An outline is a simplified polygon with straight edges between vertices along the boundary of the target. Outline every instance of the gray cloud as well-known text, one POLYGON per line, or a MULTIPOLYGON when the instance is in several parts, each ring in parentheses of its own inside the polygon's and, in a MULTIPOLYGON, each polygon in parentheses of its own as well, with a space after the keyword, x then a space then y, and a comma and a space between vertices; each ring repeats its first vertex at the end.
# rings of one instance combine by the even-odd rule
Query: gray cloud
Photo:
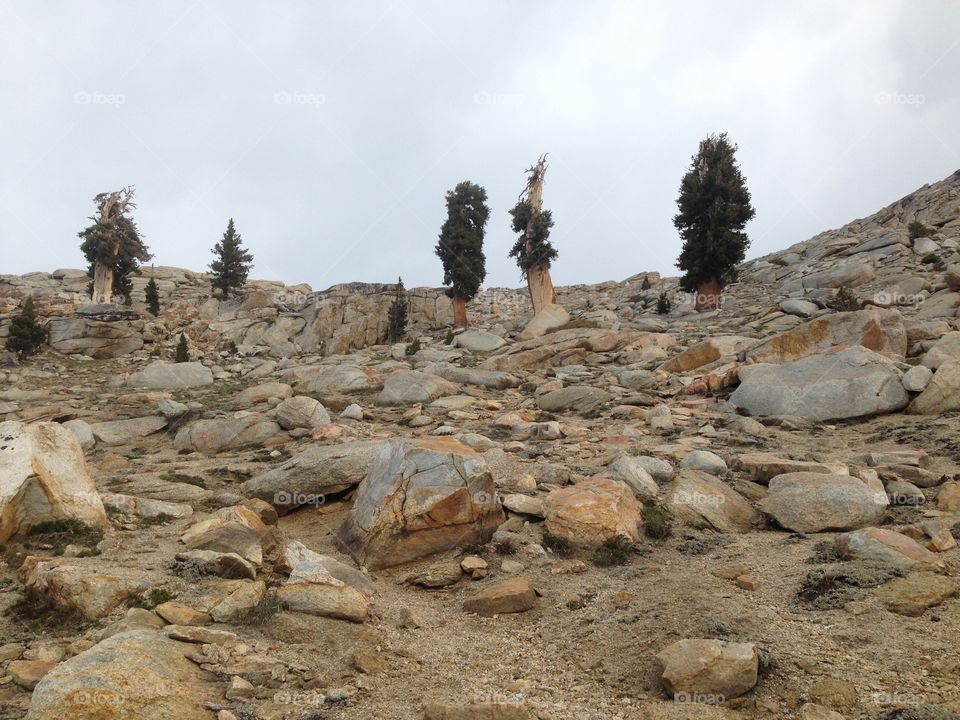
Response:
POLYGON ((231 215, 256 258, 254 277, 309 283, 317 289, 348 280, 389 281, 402 274, 408 285, 439 285, 443 273, 432 251, 444 213, 443 193, 464 178, 486 186, 493 212, 487 239, 488 285, 517 286, 520 274, 506 255, 512 241, 507 212, 524 184, 523 170, 542 152, 551 151, 544 201, 556 218, 554 238, 561 254, 553 273, 558 284, 619 279, 645 269, 671 274, 680 243, 671 223, 679 181, 701 136, 725 129, 740 146, 739 157, 758 211, 748 230, 756 257, 863 215, 960 167, 960 139, 957 135, 960 8, 949 0, 938 2, 812 2, 790 7, 768 2, 612 3, 287 2, 35 3, 17 1, 0 4, 0 89, 6 103, 0 145, 0 217, 3 273, 82 265, 76 235, 92 211, 92 195, 127 184, 138 186, 137 220, 158 263, 202 269, 231 215))

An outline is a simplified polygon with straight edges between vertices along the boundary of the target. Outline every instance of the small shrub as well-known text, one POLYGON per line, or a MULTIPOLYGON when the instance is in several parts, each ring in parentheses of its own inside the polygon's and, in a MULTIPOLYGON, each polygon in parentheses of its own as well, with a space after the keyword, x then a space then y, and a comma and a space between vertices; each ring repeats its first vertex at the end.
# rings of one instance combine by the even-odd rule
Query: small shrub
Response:
POLYGON ((179 340, 175 352, 174 359, 176 363, 189 362, 190 359, 189 354, 189 348, 187 339, 184 333, 180 333, 179 340))
POLYGON ((103 538, 102 530, 75 519, 47 521, 31 526, 26 535, 26 545, 35 547, 42 545, 52 547, 44 549, 52 555, 61 555, 66 547, 71 544, 92 547, 99 543, 103 538))
POLYGON ((641 284, 641 290, 648 290, 652 287, 651 286, 650 280, 648 276, 644 276, 643 280, 641 284))
POLYGON ((627 538, 619 535, 605 541, 602 545, 595 550, 592 557, 592 561, 596 566, 604 567, 617 566, 627 564, 634 549, 634 543, 627 538))
POLYGON ((455 338, 454 333, 452 329, 448 329, 444 340, 444 344, 449 345, 453 345, 455 338))
POLYGON ((908 224, 908 229, 909 239, 914 240, 920 238, 932 236, 936 231, 919 221, 913 221, 908 224))
POLYGON ((544 531, 542 543, 543 547, 551 551, 556 555, 562 557, 570 556, 574 551, 573 544, 566 538, 552 534, 544 531))
POLYGON ((407 344, 405 351, 405 356, 411 356, 415 354, 420 351, 421 347, 420 339, 418 338, 412 342, 407 344))
POLYGON ((672 531, 672 517, 669 511, 661 505, 653 502, 644 505, 641 514, 644 524, 644 529, 647 536, 654 539, 662 539, 668 537, 672 531))
POLYGON ((166 525, 175 520, 177 518, 165 513, 159 513, 158 515, 147 517, 139 517, 139 525, 143 527, 166 525))
POLYGON ((946 267, 944 261, 935 253, 929 253, 920 260, 924 264, 930 265, 937 270, 942 270, 946 267))
POLYGON ((35 588, 26 588, 20 601, 10 607, 6 615, 17 620, 32 641, 39 635, 71 635, 82 631, 89 623, 77 607, 69 604, 56 605, 35 588))
POLYGON ((30 356, 36 353, 47 339, 47 328, 37 320, 32 297, 27 296, 19 313, 12 319, 9 329, 9 335, 6 341, 6 349, 22 357, 30 356))
POLYGON ((858 297, 845 285, 841 285, 836 294, 832 299, 827 302, 828 307, 839 312, 847 312, 859 310, 860 306, 858 297))
POLYGON ((272 589, 268 589, 259 603, 248 610, 244 616, 243 620, 246 624, 257 625, 263 625, 270 621, 274 616, 282 610, 282 603, 276 591, 272 589))
POLYGON ((154 588, 139 596, 132 604, 132 606, 149 610, 152 610, 159 605, 173 600, 176 596, 173 592, 165 588, 154 588))
POLYGON ((668 314, 672 308, 672 303, 665 291, 659 294, 656 309, 657 314, 664 315, 668 314))
POLYGON ((847 603, 865 597, 864 589, 878 586, 895 577, 903 577, 903 571, 881 562, 862 560, 836 563, 811 570, 807 575, 797 595, 799 600, 812 609, 817 610, 840 609, 847 603))

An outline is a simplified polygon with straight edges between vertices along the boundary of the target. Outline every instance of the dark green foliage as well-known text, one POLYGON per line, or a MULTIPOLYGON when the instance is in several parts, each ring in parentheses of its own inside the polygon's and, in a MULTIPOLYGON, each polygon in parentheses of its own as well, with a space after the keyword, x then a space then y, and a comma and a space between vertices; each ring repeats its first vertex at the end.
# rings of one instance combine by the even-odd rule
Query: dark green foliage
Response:
POLYGON ((43 548, 43 553, 57 556, 61 555, 66 547, 71 544, 92 547, 97 545, 103 538, 103 532, 100 528, 94 527, 75 519, 45 521, 32 526, 27 531, 24 545, 30 550, 37 550, 43 548))
POLYGON ((404 337, 408 320, 408 312, 409 304, 406 298, 406 292, 401 278, 398 278, 398 282, 395 290, 395 296, 388 310, 388 340, 393 343, 398 342, 404 337))
POLYGON ((860 304, 859 299, 847 286, 842 285, 835 296, 826 303, 828 307, 839 312, 852 312, 860 309, 860 304))
POLYGON ((408 343, 405 349, 405 355, 410 356, 414 355, 421 350, 421 345, 420 340, 421 339, 417 338, 410 343, 408 343))
POLYGON ((567 539, 561 536, 554 535, 544 531, 542 545, 544 548, 551 551, 558 556, 565 557, 573 554, 574 548, 571 542, 567 539))
POLYGON ((661 505, 654 502, 644 503, 641 513, 641 516, 644 522, 644 529, 647 536, 654 539, 662 539, 668 537, 672 531, 672 517, 669 511, 661 505))
POLYGON ((656 309, 657 314, 664 315, 669 313, 672 308, 672 303, 666 292, 661 292, 658 297, 656 309))
POLYGON ((444 344, 449 345, 453 345, 455 339, 455 335, 452 329, 448 329, 444 340, 444 344))
POLYGON ((143 594, 142 594, 131 603, 132 606, 145 609, 152 610, 159 605, 173 600, 176 596, 173 592, 165 588, 154 588, 143 594))
POLYGON ((903 577, 903 572, 895 567, 876 561, 859 560, 837 563, 813 569, 808 574, 798 592, 798 598, 811 609, 817 610, 840 609, 848 602, 861 599, 865 596, 863 589, 878 586, 895 577, 903 577))
POLYGON ((211 283, 214 290, 218 290, 223 298, 228 297, 231 291, 241 288, 245 284, 248 274, 253 262, 253 255, 241 246, 242 238, 236 231, 232 217, 221 241, 216 244, 212 251, 216 258, 209 266, 212 274, 211 283))
POLYGON ((607 567, 627 564, 631 555, 634 551, 634 544, 627 538, 619 535, 612 538, 608 539, 599 547, 593 553, 592 560, 595 565, 602 567, 607 567))
POLYGON ((443 283, 450 286, 448 296, 470 300, 476 295, 486 275, 483 241, 490 210, 486 204, 487 194, 484 188, 468 181, 460 182, 446 196, 447 218, 442 226, 435 252, 442 262, 444 271, 443 283))
POLYGON ((184 333, 181 333, 179 339, 175 352, 174 360, 178 363, 187 362, 190 360, 189 353, 189 348, 187 339, 184 333))
POLYGON ((6 344, 6 349, 22 357, 29 356, 35 354, 47 339, 47 328, 37 320, 32 297, 28 296, 24 301, 19 313, 12 319, 6 344))
POLYGON ((673 221, 683 241, 683 247, 676 266, 685 272, 681 279, 681 288, 688 292, 696 292, 701 284, 715 280, 723 286, 735 278, 735 267, 743 261, 750 241, 743 230, 747 222, 754 217, 755 211, 751 204, 751 196, 735 158, 737 146, 729 141, 726 133, 709 136, 700 143, 697 155, 692 158, 692 166, 682 181, 677 203, 679 210, 673 221))
POLYGON ((158 288, 154 278, 151 277, 145 289, 145 294, 148 311, 154 316, 158 316, 160 312, 160 305, 158 288))
POLYGON ((151 255, 141 238, 135 222, 129 215, 130 210, 135 207, 131 200, 134 191, 125 189, 115 193, 101 193, 94 197, 98 213, 90 218, 94 223, 78 234, 82 240, 81 249, 88 263, 88 275, 93 279, 95 266, 98 261, 113 268, 113 293, 122 297, 128 306, 131 301, 132 285, 128 276, 138 271, 141 263, 150 259, 151 255))
POLYGON ((22 595, 22 599, 11 607, 5 614, 9 617, 15 619, 24 631, 25 638, 35 641, 36 637, 70 635, 78 633, 90 624, 77 607, 71 604, 55 605, 44 595, 35 588, 26 588, 22 595))
POLYGON ((935 253, 929 253, 921 259, 922 264, 932 265, 934 269, 939 270, 945 269, 945 262, 935 253))
POLYGON ((929 227, 918 221, 913 221, 908 224, 908 230, 909 238, 912 240, 919 238, 932 236, 936 232, 935 229, 929 227))
POLYGON ((515 258, 518 266, 525 277, 530 269, 540 264, 550 268, 551 262, 557 258, 558 253, 549 240, 550 231, 554 224, 550 210, 543 210, 533 219, 531 226, 532 206, 526 199, 518 201, 510 212, 512 219, 511 226, 514 232, 519 233, 519 237, 508 255, 515 258), (528 251, 528 226, 530 229, 529 233, 530 247, 528 251))
POLYGON ((268 589, 258 604, 250 608, 245 614, 242 621, 247 624, 258 625, 263 625, 267 623, 278 613, 282 610, 282 603, 277 592, 273 589, 268 589))

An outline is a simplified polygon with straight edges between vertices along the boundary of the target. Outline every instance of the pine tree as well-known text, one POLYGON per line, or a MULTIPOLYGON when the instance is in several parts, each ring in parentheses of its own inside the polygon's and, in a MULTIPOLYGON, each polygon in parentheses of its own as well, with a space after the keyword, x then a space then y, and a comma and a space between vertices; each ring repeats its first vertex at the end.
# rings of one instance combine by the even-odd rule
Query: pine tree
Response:
POLYGON ((508 255, 515 259, 527 283, 534 314, 538 313, 542 308, 556 302, 556 296, 549 270, 558 253, 549 240, 549 236, 553 223, 551 211, 542 209, 542 193, 546 167, 546 155, 542 155, 536 164, 527 170, 528 178, 527 185, 515 207, 510 211, 513 231, 521 234, 508 255))
POLYGON ((395 291, 395 296, 389 308, 388 315, 388 340, 392 343, 399 342, 405 335, 408 318, 408 309, 409 305, 407 300, 402 278, 398 278, 398 282, 395 291))
POLYGON ((47 328, 37 320, 32 297, 28 296, 24 301, 20 311, 12 320, 9 329, 9 335, 6 342, 6 349, 22 357, 35 354, 46 340, 47 336, 47 328))
POLYGON ((253 259, 253 255, 241 246, 242 239, 240 235, 236 233, 233 219, 231 218, 221 241, 216 244, 212 251, 216 258, 209 266, 212 274, 211 283, 213 288, 220 291, 222 297, 227 298, 231 291, 239 289, 245 284, 253 259))
POLYGON ((159 291, 155 279, 151 277, 145 288, 145 295, 148 311, 155 317, 159 315, 160 311, 159 291))
POLYGON ((88 274, 91 278, 90 291, 94 303, 110 303, 114 295, 122 296, 125 304, 130 304, 132 288, 129 275, 138 271, 141 262, 149 260, 151 256, 140 236, 136 224, 128 213, 136 206, 132 201, 134 190, 129 187, 116 192, 99 194, 93 199, 97 206, 97 214, 91 217, 93 224, 78 234, 82 240, 81 249, 89 265, 88 274))
POLYGON ((190 362, 188 341, 184 333, 181 332, 175 352, 174 359, 176 363, 190 362))
POLYGON ((442 262, 444 271, 443 284, 449 285, 448 296, 452 298, 454 307, 454 323, 458 326, 467 326, 466 303, 475 297, 486 275, 483 241, 490 210, 486 204, 487 194, 484 188, 467 180, 456 185, 454 189, 446 194, 447 218, 442 226, 435 252, 442 262))
POLYGON ((679 211, 673 221, 683 241, 683 247, 676 266, 684 271, 680 284, 684 291, 696 293, 696 310, 709 310, 717 308, 721 289, 735 278, 736 266, 743 261, 750 241, 743 230, 747 222, 754 217, 755 211, 751 204, 751 196, 735 158, 737 146, 729 141, 726 133, 709 136, 700 143, 698 153, 692 159, 692 166, 682 180, 677 204, 679 211))

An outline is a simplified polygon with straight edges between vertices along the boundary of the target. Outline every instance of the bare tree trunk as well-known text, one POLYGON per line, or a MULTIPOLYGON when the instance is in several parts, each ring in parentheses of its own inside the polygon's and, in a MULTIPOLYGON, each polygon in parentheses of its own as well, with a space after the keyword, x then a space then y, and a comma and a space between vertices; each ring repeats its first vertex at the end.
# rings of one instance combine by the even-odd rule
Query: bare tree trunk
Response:
MULTIPOLYGON (((115 260, 109 265, 99 260, 94 264, 94 272, 92 298, 93 304, 108 304, 112 302, 114 286, 114 266, 115 260)), ((128 205, 132 203, 133 193, 133 188, 126 188, 112 193, 104 201, 100 209, 100 221, 103 226, 107 227, 112 218, 122 216, 128 205)), ((118 237, 112 240, 112 258, 116 258, 120 250, 118 237)))
POLYGON ((533 308, 534 314, 538 313, 542 308, 548 305, 556 304, 556 294, 548 268, 544 265, 537 265, 530 269, 527 274, 527 282, 533 308))
POLYGON ((96 261, 94 269, 92 300, 93 304, 108 304, 112 301, 113 289, 113 268, 100 261, 96 261))
MULTIPOLYGON (((538 313, 542 308, 556 302, 556 296, 548 266, 544 264, 539 264, 529 269, 527 273, 527 283, 534 314, 538 313)), ((526 234, 527 252, 532 250, 532 231, 534 218, 539 215, 542 209, 542 195, 544 178, 546 167, 545 156, 541 156, 537 164, 532 168, 527 190, 527 199, 531 207, 531 217, 526 234)))
POLYGON ((466 302, 464 298, 455 296, 452 301, 453 305, 454 323, 455 327, 468 327, 469 323, 467 318, 466 307, 466 302))
POLYGON ((722 288, 719 282, 714 278, 704 282, 698 286, 695 298, 695 310, 699 312, 706 312, 718 309, 721 303, 722 288))

